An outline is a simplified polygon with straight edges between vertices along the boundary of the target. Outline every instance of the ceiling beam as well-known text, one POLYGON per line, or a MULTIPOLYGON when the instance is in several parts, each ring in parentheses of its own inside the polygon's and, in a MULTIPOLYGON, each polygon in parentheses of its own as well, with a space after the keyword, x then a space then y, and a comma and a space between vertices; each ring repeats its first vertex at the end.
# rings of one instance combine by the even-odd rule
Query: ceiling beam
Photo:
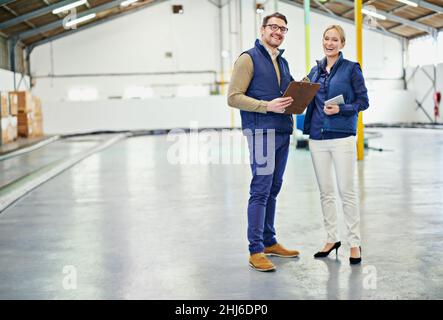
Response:
POLYGON ((0 6, 5 5, 11 3, 16 1, 14 0, 0 0, 0 6))
MULTIPOLYGON (((404 4, 401 5, 391 10, 387 11, 388 13, 392 14, 400 11, 406 8, 406 7, 410 7, 408 5, 404 4)), ((401 4, 400 1, 399 4, 401 4)))
MULTIPOLYGON (((354 25, 354 21, 351 19, 345 18, 341 16, 333 14, 330 13, 316 8, 311 7, 310 10, 315 13, 335 19, 343 22, 346 23, 354 25)), ((386 31, 382 29, 376 29, 372 28, 366 30, 371 31, 390 37, 397 39, 397 40, 401 41, 406 38, 399 35, 386 31)), ((280 2, 288 4, 293 5, 302 9, 304 9, 304 5, 297 2, 288 0, 280 0, 280 2)))
POLYGON ((426 1, 416 0, 408 0, 415 3, 420 7, 425 8, 427 8, 426 9, 440 13, 443 13, 443 7, 426 1))
MULTIPOLYGON (((412 27, 416 29, 424 31, 432 35, 433 36, 437 35, 438 31, 436 28, 427 25, 414 21, 403 18, 389 13, 382 10, 377 9, 376 13, 386 16, 386 18, 392 21, 398 22, 403 24, 404 25, 412 27)), ((353 1, 345 0, 333 0, 336 2, 344 4, 350 7, 354 7, 354 3, 353 1)))
MULTIPOLYGON (((6 5, 5 6, 4 4, 3 9, 7 11, 16 17, 19 15, 13 10, 6 5)), ((35 29, 36 27, 35 25, 30 22, 26 21, 25 22, 27 26, 32 28, 35 29)))
POLYGON ((82 26, 80 26, 75 29, 71 29, 62 33, 41 40, 30 44, 29 46, 30 52, 36 47, 70 35, 102 24, 136 12, 147 8, 153 5, 159 4, 168 0, 156 0, 151 2, 117 14, 92 22, 82 26))
MULTIPOLYGON (((389 13, 394 13, 403 9, 406 7, 407 7, 407 5, 399 2, 399 7, 397 7, 391 10, 387 11, 389 13)), ((352 7, 352 8, 340 14, 344 16, 354 11, 354 7, 352 7)), ((364 2, 363 0, 363 8, 368 1, 364 2)))
MULTIPOLYGON (((430 10, 439 13, 443 13, 443 7, 430 3, 426 1, 422 1, 408 0, 415 3, 419 6, 430 10)), ((403 4, 389 11, 386 12, 390 13, 394 13, 402 10, 406 8, 407 7, 411 7, 406 4, 403 4)), ((350 12, 354 10, 352 9, 349 10, 342 14, 345 15, 350 12)), ((398 3, 401 4, 401 2, 398 3)), ((363 5, 365 4, 364 2, 363 5)))
MULTIPOLYGON (((408 7, 408 5, 404 4, 400 2, 399 1, 399 6, 395 8, 388 11, 387 12, 387 13, 392 14, 398 12, 402 10, 406 7, 408 7)), ((383 28, 388 31, 394 28, 402 25, 401 23, 397 22, 398 23, 392 26, 387 27, 383 28)), ((353 8, 349 10, 349 12, 353 12, 354 10, 354 8, 353 8)), ((364 7, 364 4, 363 5, 364 7)))
POLYGON ((16 17, 16 18, 11 19, 4 22, 0 23, 0 30, 26 21, 27 20, 44 15, 51 12, 55 9, 77 1, 78 0, 67 0, 47 6, 16 17))
POLYGON ((425 19, 432 18, 432 17, 440 15, 440 13, 434 12, 431 13, 427 15, 423 16, 420 17, 415 19, 415 21, 417 21, 425 19))
POLYGON ((334 16, 338 16, 337 14, 330 9, 325 5, 323 4, 318 0, 313 0, 317 5, 325 11, 326 11, 332 15, 334 16))
MULTIPOLYGON (((425 19, 432 18, 432 17, 440 15, 440 13, 434 12, 431 13, 424 16, 419 17, 413 20, 413 21, 417 21, 417 22, 425 19)), ((400 26, 402 25, 400 24, 392 26, 391 26, 386 29, 390 30, 400 26)))
MULTIPOLYGON (((61 19, 43 26, 36 28, 38 29, 30 30, 19 33, 13 35, 14 37, 18 37, 20 39, 25 39, 36 35, 43 32, 47 32, 56 28, 63 27, 64 19, 61 19)), ((119 6, 122 0, 113 0, 113 1, 100 5, 89 10, 84 11, 77 15, 77 19, 93 13, 97 13, 103 11, 119 6)))

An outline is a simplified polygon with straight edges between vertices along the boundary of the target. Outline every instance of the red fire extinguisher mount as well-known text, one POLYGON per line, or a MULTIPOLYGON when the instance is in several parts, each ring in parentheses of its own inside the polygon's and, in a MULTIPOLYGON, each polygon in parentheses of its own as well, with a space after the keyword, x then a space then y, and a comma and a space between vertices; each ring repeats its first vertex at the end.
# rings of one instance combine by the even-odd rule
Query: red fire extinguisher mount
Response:
POLYGON ((441 92, 437 91, 434 94, 434 114, 435 118, 439 117, 439 107, 441 99, 441 92))

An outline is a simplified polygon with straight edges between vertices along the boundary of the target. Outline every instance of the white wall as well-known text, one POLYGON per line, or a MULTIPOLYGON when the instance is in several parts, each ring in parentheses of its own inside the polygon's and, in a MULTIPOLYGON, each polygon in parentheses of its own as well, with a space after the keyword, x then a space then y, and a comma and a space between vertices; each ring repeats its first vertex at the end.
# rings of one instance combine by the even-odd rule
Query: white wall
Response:
MULTIPOLYGON (((231 109, 226 107, 225 98, 221 95, 208 97, 167 99, 157 98, 145 100, 129 100, 124 105, 121 101, 101 100, 90 102, 67 102, 61 103, 50 101, 43 105, 44 121, 45 134, 58 134, 81 133, 99 130, 130 130, 182 128, 188 128, 196 126, 200 128, 224 128, 231 127, 230 116, 231 109)), ((235 126, 240 126, 238 116, 235 126)))
MULTIPOLYGON (((161 3, 137 12, 37 47, 31 55, 31 73, 37 77, 33 93, 41 97, 45 112, 54 112, 57 107, 74 116, 82 102, 72 103, 66 101, 70 89, 78 87, 96 88, 99 94, 97 103, 83 103, 90 109, 109 103, 108 117, 118 117, 131 128, 133 119, 120 112, 114 116, 112 112, 145 105, 148 112, 161 112, 156 108, 149 108, 163 97, 168 99, 164 104, 176 105, 174 117, 188 119, 181 106, 182 100, 170 100, 177 95, 178 86, 190 84, 197 85, 203 84, 208 93, 214 80, 214 74, 188 74, 153 76, 143 75, 123 75, 117 76, 108 74, 129 73, 203 71, 220 71, 223 60, 224 79, 229 80, 230 71, 237 56, 243 51, 251 47, 258 33, 261 17, 257 17, 253 0, 233 0, 223 8, 223 50, 228 53, 226 58, 221 59, 219 17, 219 9, 207 0, 175 0, 161 3), (127 86, 151 86, 155 95, 154 100, 109 100, 110 97, 121 97, 127 86), (170 6, 177 2, 184 6, 184 15, 173 15, 170 6), (93 77, 75 77, 53 78, 49 75, 79 75, 100 74, 93 77), (172 52, 172 58, 166 58, 165 52, 172 52)), ((402 59, 401 42, 395 39, 364 30, 364 72, 370 92, 370 100, 378 102, 366 112, 383 113, 373 118, 385 117, 386 113, 381 111, 391 107, 384 99, 376 100, 378 91, 391 88, 401 90, 403 81, 395 80, 402 76, 402 59)), ((298 79, 305 74, 303 9, 280 2, 277 9, 287 16, 289 31, 283 47, 294 77, 298 79)), ((311 13, 312 65, 322 56, 321 42, 322 32, 327 25, 337 23, 334 19, 311 13)), ((355 42, 354 27, 350 24, 341 23, 347 34, 347 43, 343 53, 346 58, 355 60, 355 42)), ((44 114, 46 132, 64 127, 62 119, 44 114)), ((214 113, 209 105, 203 112, 209 112, 202 118, 218 115, 220 123, 231 123, 230 112, 222 114, 214 113)), ((270 0, 269 12, 275 8, 270 0)), ((144 123, 151 128, 157 123, 144 123)), ((226 104, 223 97, 219 102, 226 104)), ((394 118, 385 121, 396 122, 394 118)), ((234 122, 238 123, 238 113, 234 122)))
POLYGON ((66 98, 69 88, 79 86, 90 86, 98 88, 100 100, 113 96, 122 96, 125 86, 138 85, 167 85, 178 83, 207 83, 215 81, 212 74, 199 75, 157 76, 123 76, 64 78, 48 82, 38 77, 51 75, 64 75, 138 73, 173 72, 219 70, 219 60, 215 53, 219 44, 216 37, 218 26, 217 20, 218 14, 217 8, 208 1, 185 0, 180 2, 184 5, 185 15, 172 15, 171 2, 161 3, 101 25, 77 33, 36 48, 31 55, 31 73, 37 76, 35 90, 36 94, 47 100, 66 98), (174 53, 171 59, 164 56, 168 52, 174 53))
MULTIPOLYGON (((188 128, 194 124, 201 128, 212 128, 241 127, 239 111, 226 106, 226 98, 221 95, 216 96, 187 98, 157 98, 142 100, 128 100, 124 102, 116 100, 102 100, 87 102, 69 102, 49 101, 43 104, 44 128, 46 134, 59 134, 82 133, 101 130, 127 130, 183 128, 188 128)), ((388 93, 383 91, 378 91, 371 93, 371 106, 364 114, 363 119, 366 124, 377 123, 415 122, 416 115, 415 111, 414 94, 409 91, 390 89, 388 93), (387 119, 397 119, 391 122, 387 119)))
MULTIPOLYGON (((14 89, 14 73, 8 70, 0 69, 0 91, 13 91, 14 89)), ((17 73, 16 76, 15 74, 16 80, 17 90, 27 90, 30 84, 30 80, 28 76, 25 76, 23 80, 20 83, 21 76, 22 75, 17 73)))

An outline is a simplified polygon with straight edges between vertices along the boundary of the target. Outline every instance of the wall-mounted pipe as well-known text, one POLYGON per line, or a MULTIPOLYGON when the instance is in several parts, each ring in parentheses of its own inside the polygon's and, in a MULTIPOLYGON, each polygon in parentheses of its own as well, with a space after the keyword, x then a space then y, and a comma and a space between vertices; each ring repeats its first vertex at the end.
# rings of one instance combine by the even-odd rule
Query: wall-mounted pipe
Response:
POLYGON ((218 8, 219 12, 219 44, 220 70, 220 94, 224 95, 224 86, 225 88, 224 79, 224 59, 222 54, 223 48, 223 24, 222 17, 223 19, 222 12, 222 0, 219 0, 219 4, 218 8))

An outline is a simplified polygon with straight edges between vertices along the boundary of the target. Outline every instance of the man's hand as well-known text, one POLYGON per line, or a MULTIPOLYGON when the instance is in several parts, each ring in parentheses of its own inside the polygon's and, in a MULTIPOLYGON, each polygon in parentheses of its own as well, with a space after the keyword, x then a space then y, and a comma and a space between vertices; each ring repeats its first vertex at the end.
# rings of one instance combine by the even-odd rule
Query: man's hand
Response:
POLYGON ((338 105, 336 104, 332 105, 326 105, 324 106, 324 110, 325 114, 329 115, 333 115, 339 113, 340 109, 338 105))
POLYGON ((267 111, 269 112, 280 113, 284 113, 286 108, 291 105, 293 101, 292 97, 280 97, 282 98, 277 98, 267 103, 267 111))

